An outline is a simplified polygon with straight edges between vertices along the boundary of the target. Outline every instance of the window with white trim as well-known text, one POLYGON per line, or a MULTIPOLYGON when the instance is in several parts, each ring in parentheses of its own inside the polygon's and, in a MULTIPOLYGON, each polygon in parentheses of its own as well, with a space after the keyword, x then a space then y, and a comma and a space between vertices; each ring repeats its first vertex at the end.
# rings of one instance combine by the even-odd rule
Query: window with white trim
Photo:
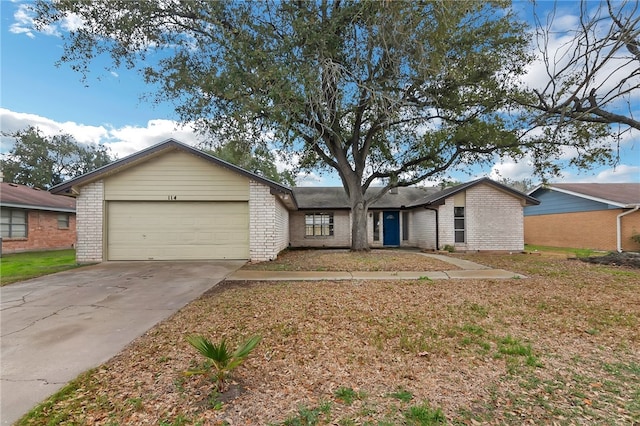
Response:
POLYGON ((333 213, 327 213, 319 212, 317 213, 313 213, 305 214, 305 237, 326 236, 334 236, 334 222, 333 213))
POLYGON ((454 207, 454 232, 455 240, 454 238, 455 243, 465 243, 465 207, 454 207))
POLYGON ((1 221, 0 219, 1 234, 3 238, 27 238, 27 210, 2 208, 1 211, 1 221))

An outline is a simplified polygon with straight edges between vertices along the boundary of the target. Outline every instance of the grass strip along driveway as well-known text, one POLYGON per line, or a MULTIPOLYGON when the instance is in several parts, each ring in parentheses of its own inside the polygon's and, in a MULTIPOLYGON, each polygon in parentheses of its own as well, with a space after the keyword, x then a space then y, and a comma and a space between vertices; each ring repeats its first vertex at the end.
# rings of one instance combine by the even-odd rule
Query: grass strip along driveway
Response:
MULTIPOLYGON (((124 424, 207 425, 211 424, 336 425, 523 424, 636 424, 640 419, 640 275, 637 269, 591 264, 559 257, 518 254, 510 255, 457 255, 476 262, 525 274, 527 279, 431 281, 226 282, 220 285, 144 335, 111 361, 85 374, 26 418, 19 424, 124 424), (262 335, 262 341, 236 372, 228 392, 216 395, 212 382, 201 376, 184 376, 184 371, 199 366, 203 360, 184 338, 195 333, 217 341, 225 337, 231 347, 253 335, 262 335)), ((337 257, 326 257, 327 267, 343 262, 337 257)), ((422 257, 416 268, 425 269, 432 260, 422 257)))
POLYGON ((9 254, 3 254, 0 264, 0 285, 4 285, 74 268, 80 266, 76 264, 75 250, 63 250, 40 252, 32 252, 9 254))

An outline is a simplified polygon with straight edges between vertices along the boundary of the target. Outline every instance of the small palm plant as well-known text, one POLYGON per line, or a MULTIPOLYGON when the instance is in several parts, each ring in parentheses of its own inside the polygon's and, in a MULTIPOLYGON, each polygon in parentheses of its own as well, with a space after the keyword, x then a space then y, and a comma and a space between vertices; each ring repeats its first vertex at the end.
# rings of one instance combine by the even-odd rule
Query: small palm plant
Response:
POLYGON ((227 346, 225 339, 222 339, 219 344, 214 344, 209 340, 202 336, 196 335, 186 337, 187 342, 193 346, 201 354, 208 359, 203 369, 190 369, 184 373, 188 375, 201 374, 210 375, 215 383, 218 392, 224 392, 227 388, 227 381, 234 369, 241 365, 250 353, 257 345, 261 340, 261 336, 253 336, 240 346, 232 354, 227 346))

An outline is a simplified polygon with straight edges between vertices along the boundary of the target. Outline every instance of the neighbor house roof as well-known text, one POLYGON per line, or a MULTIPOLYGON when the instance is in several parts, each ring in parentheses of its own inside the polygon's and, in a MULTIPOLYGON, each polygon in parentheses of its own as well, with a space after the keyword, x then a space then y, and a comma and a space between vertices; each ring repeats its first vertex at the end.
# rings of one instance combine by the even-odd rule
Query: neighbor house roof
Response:
POLYGON ((51 194, 45 190, 24 185, 6 182, 0 183, 0 205, 3 207, 20 208, 34 210, 40 210, 66 212, 75 212, 75 199, 71 197, 51 194))
POLYGON ((282 195, 283 201, 295 208, 295 200, 292 196, 291 188, 250 172, 218 158, 173 139, 169 139, 123 158, 85 174, 62 183, 50 189, 53 194, 60 194, 64 193, 73 194, 75 188, 106 177, 112 175, 156 156, 158 156, 172 150, 181 150, 199 157, 214 164, 230 170, 245 176, 250 179, 264 184, 271 188, 272 193, 276 192, 282 195))
POLYGON ((542 185, 532 190, 529 194, 533 195, 537 192, 544 189, 551 190, 579 197, 620 207, 634 207, 640 205, 640 183, 553 183, 546 185, 542 185))

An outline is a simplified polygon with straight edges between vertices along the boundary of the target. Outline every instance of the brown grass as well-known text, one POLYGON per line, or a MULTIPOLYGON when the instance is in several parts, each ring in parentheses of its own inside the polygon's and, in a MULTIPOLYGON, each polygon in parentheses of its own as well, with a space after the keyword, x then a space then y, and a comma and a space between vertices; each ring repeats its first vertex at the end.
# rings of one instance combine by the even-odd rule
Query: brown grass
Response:
POLYGON ((144 335, 113 359, 77 381, 68 392, 23 424, 45 424, 50 421, 84 424, 281 424, 409 424, 404 414, 410 407, 425 404, 442 409, 450 424, 636 424, 640 419, 640 276, 636 270, 595 265, 565 259, 528 255, 472 255, 464 258, 528 275, 529 279, 368 282, 223 283, 144 335), (202 361, 184 339, 187 334, 202 334, 215 340, 225 337, 236 343, 258 332, 264 339, 236 374, 237 385, 217 405, 211 384, 201 377, 184 377, 182 372, 202 361), (350 405, 335 395, 338 388, 352 389, 358 397, 350 405), (317 414, 317 422, 301 422, 317 414), (398 400, 398 391, 412 400, 398 400))
POLYGON ((332 249, 328 250, 287 250, 281 253, 276 260, 246 265, 243 269, 277 271, 406 271, 432 271, 452 270, 460 269, 449 263, 425 256, 419 252, 391 250, 373 250, 369 252, 350 252, 349 250, 332 249))

